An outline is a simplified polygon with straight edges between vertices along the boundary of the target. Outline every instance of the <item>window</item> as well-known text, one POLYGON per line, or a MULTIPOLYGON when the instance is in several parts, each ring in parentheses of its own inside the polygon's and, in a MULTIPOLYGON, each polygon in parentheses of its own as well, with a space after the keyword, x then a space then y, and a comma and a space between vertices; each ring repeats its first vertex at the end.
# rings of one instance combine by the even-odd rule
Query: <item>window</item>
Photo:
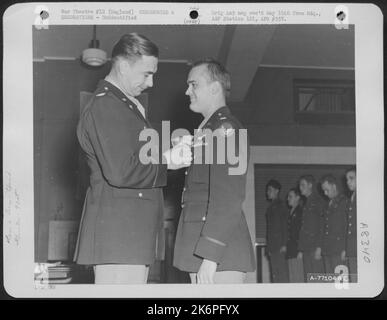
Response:
POLYGON ((355 84, 353 80, 298 80, 294 80, 295 116, 296 122, 306 124, 338 124, 355 125, 355 84))

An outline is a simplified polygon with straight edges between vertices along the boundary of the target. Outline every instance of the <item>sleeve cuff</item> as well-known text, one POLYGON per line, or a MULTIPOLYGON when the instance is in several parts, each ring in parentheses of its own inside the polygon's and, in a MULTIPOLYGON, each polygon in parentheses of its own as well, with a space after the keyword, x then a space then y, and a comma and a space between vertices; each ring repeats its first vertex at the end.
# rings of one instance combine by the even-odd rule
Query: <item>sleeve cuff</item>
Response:
POLYGON ((225 247, 226 249, 226 244, 223 243, 215 239, 213 239, 203 236, 201 236, 196 246, 195 253, 196 255, 201 257, 205 259, 211 260, 216 262, 219 263, 224 253, 225 247))

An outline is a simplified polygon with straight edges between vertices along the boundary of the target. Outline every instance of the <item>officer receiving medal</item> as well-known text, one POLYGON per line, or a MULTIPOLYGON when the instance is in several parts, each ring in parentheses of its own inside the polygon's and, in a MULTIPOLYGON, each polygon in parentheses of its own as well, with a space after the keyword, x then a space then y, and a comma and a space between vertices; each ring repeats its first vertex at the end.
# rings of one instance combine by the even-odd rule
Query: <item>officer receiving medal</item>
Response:
POLYGON ((192 283, 202 284, 219 283, 243 283, 246 273, 255 270, 255 261, 252 243, 242 206, 245 197, 246 175, 248 156, 248 142, 246 134, 240 134, 242 127, 238 120, 232 115, 226 104, 226 96, 230 88, 230 76, 223 66, 213 60, 204 60, 194 64, 189 74, 187 82, 188 86, 186 93, 190 98, 190 109, 194 112, 203 114, 204 119, 196 132, 192 142, 194 158, 194 163, 187 169, 185 183, 182 196, 182 208, 176 238, 174 256, 174 266, 183 271, 189 272, 192 283), (235 161, 234 153, 239 155, 239 168, 235 171, 235 161))

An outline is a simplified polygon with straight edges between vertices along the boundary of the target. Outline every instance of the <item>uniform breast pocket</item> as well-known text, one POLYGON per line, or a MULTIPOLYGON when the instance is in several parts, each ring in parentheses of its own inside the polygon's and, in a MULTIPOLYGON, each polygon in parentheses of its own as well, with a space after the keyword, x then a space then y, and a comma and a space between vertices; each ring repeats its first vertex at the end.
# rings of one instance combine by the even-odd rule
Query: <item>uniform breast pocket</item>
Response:
POLYGON ((206 219, 207 207, 207 203, 185 203, 184 206, 182 214, 183 214, 183 221, 186 222, 204 222, 206 219))

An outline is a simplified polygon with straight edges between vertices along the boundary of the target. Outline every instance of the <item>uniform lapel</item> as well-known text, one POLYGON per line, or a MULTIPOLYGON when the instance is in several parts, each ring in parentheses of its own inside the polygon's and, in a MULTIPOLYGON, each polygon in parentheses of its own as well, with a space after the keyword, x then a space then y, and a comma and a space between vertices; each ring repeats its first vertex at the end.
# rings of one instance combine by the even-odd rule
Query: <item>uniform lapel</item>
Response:
POLYGON ((208 120, 203 126, 202 128, 212 128, 212 126, 215 120, 220 117, 219 114, 223 116, 224 115, 228 115, 229 113, 229 108, 226 106, 225 106, 218 109, 212 114, 208 120))
POLYGON ((135 113, 138 118, 144 122, 145 122, 146 126, 152 128, 152 126, 149 121, 145 118, 139 110, 135 103, 128 98, 121 90, 114 85, 108 81, 104 80, 101 80, 98 87, 103 87, 106 91, 106 88, 108 88, 107 90, 111 91, 117 98, 121 100, 135 113))
POLYGON ((147 127, 152 127, 150 123, 143 115, 139 110, 137 106, 134 102, 129 99, 127 99, 127 103, 129 107, 130 108, 131 108, 140 119, 146 123, 147 127))
POLYGON ((213 124, 217 118, 219 118, 218 114, 227 114, 230 112, 229 111, 228 107, 224 106, 216 110, 203 125, 200 130, 198 130, 194 137, 194 142, 200 142, 201 138, 205 135, 203 132, 200 132, 205 129, 209 129, 213 130, 213 124))

